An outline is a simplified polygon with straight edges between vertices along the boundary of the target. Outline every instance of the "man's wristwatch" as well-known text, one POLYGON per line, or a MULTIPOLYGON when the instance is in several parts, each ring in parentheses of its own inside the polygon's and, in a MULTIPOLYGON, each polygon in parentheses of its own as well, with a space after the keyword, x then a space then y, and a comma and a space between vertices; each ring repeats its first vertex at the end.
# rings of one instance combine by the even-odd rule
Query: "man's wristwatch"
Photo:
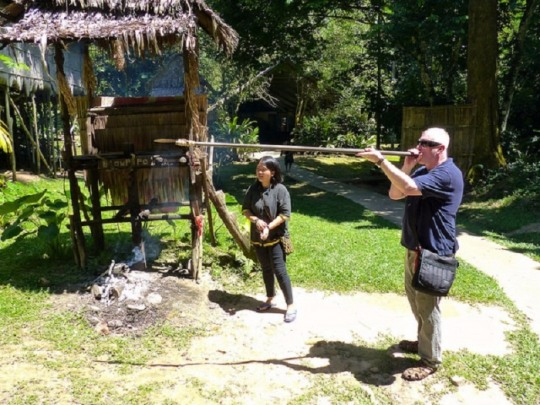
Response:
POLYGON ((383 156, 382 158, 381 158, 375 163, 377 167, 381 167, 381 165, 385 159, 383 156))

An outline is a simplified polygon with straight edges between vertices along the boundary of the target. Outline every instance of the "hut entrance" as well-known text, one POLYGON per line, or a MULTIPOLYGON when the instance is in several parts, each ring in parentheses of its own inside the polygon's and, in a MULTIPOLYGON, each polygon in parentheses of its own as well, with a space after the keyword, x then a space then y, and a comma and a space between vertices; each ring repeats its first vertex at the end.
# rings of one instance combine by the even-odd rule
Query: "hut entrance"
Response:
POLYGON ((465 175, 471 167, 473 155, 473 148, 476 131, 476 108, 472 105, 452 105, 448 106, 422 107, 403 107, 402 131, 401 144, 404 149, 415 146, 421 132, 429 127, 435 126, 444 128, 449 134, 452 140, 449 149, 449 154, 453 157, 455 162, 465 175))
MULTIPOLYGON (((142 224, 148 221, 165 220, 190 220, 192 225, 193 256, 190 270, 194 278, 198 276, 200 257, 197 240, 201 225, 198 220, 199 209, 192 209, 187 213, 179 212, 181 207, 191 206, 191 201, 198 201, 198 197, 189 195, 196 191, 190 186, 198 168, 198 161, 188 149, 154 142, 157 138, 189 138, 186 129, 185 104, 183 97, 142 98, 129 98, 97 97, 81 121, 81 147, 83 154, 71 160, 71 170, 84 170, 87 184, 91 197, 91 217, 86 213, 75 215, 84 218, 79 225, 90 227, 96 249, 104 249, 103 223, 131 223, 132 241, 144 253, 144 243, 142 239, 142 224), (108 194, 109 206, 102 205, 100 189, 108 194), (113 211, 113 215, 104 217, 103 213, 113 211)), ((206 97, 202 95, 197 97, 200 124, 206 126, 206 97)))

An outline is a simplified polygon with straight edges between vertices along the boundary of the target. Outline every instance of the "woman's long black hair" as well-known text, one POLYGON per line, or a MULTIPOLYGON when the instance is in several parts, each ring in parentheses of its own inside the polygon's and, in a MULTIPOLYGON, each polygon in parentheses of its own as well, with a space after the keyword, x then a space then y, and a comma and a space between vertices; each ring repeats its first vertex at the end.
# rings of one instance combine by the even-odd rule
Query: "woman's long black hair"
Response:
POLYGON ((271 180, 272 185, 273 184, 277 184, 282 182, 282 174, 279 162, 277 159, 269 155, 265 156, 264 156, 260 159, 259 163, 262 164, 267 167, 270 171, 274 172, 274 174, 271 180))

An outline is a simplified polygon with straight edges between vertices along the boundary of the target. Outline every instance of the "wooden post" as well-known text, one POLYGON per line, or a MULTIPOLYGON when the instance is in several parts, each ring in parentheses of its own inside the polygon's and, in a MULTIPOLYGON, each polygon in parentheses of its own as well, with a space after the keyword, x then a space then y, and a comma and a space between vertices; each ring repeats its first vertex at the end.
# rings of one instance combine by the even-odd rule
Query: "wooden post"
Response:
POLYGON ((250 244, 249 238, 241 232, 239 225, 234 216, 228 210, 226 204, 224 195, 222 191, 216 191, 212 183, 209 180, 208 185, 209 197, 216 208, 216 210, 231 235, 242 251, 245 256, 255 261, 257 260, 255 253, 250 244))
POLYGON ((130 172, 129 173, 128 198, 128 206, 130 214, 132 233, 132 241, 135 246, 142 248, 142 224, 139 215, 141 211, 139 200, 139 193, 137 177, 137 171, 135 163, 136 158, 134 154, 132 154, 131 159, 132 159, 130 172))
POLYGON ((9 80, 6 86, 5 97, 6 119, 6 123, 12 142, 12 150, 10 156, 12 171, 12 180, 14 183, 17 179, 16 172, 16 164, 15 143, 15 139, 13 135, 13 120, 11 116, 10 103, 10 95, 9 80))
MULTIPOLYGON (((68 168, 68 175, 73 213, 70 218, 71 227, 70 228, 76 264, 81 268, 86 266, 86 249, 84 235, 82 229, 79 202, 79 189, 73 165, 73 150, 72 139, 70 129, 70 119, 68 107, 62 91, 59 91, 59 97, 62 122, 63 126, 65 161, 68 168)), ((58 82, 65 81, 64 62, 64 57, 61 43, 55 43, 55 61, 56 65, 58 82)))
POLYGON ((32 112, 32 126, 34 134, 35 143, 36 151, 36 171, 38 175, 41 174, 41 158, 40 160, 42 154, 40 146, 40 140, 38 127, 37 110, 36 102, 35 98, 35 94, 32 94, 31 100, 32 112))
POLYGON ((99 177, 97 168, 92 168, 87 170, 87 180, 90 186, 90 196, 92 207, 92 218, 94 222, 90 227, 91 230, 94 247, 96 251, 100 251, 104 249, 105 245, 101 211, 100 193, 99 192, 98 177, 99 177))
MULTIPOLYGON (((196 94, 196 90, 200 85, 198 71, 198 46, 196 28, 195 23, 184 36, 183 47, 184 77, 184 89, 186 128, 190 140, 200 140, 204 134, 201 127, 199 115, 199 108, 196 94)), ((202 266, 202 255, 204 227, 204 219, 202 211, 203 203, 203 192, 202 177, 200 171, 201 165, 194 165, 195 159, 192 152, 190 158, 190 176, 192 180, 189 187, 192 222, 192 274, 194 279, 197 280, 199 272, 202 266)))

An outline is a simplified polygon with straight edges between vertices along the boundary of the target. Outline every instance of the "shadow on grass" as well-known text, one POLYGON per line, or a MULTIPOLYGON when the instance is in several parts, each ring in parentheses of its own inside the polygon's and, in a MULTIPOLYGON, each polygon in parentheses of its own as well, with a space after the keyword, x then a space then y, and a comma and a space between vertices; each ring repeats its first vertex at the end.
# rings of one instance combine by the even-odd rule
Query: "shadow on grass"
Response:
POLYGON ((2 265, 0 269, 0 284, 9 285, 24 291, 41 291, 48 288, 51 292, 73 292, 78 288, 70 285, 90 276, 88 271, 79 269, 75 264, 69 240, 69 235, 62 235, 62 244, 67 247, 60 252, 57 257, 50 258, 45 255, 45 247, 35 238, 25 238, 12 243, 0 249, 0 261, 2 265))
POLYGON ((272 358, 261 360, 248 360, 224 362, 166 363, 136 363, 121 361, 104 361, 104 363, 129 365, 147 367, 180 368, 194 366, 209 366, 213 365, 224 366, 233 366, 254 364, 275 365, 286 367, 296 371, 330 375, 344 373, 351 373, 359 382, 376 386, 387 386, 393 384, 396 379, 395 375, 400 374, 406 369, 418 365, 417 361, 408 357, 390 357, 387 349, 379 349, 337 341, 331 341, 321 340, 312 345, 306 355, 282 358, 272 358), (324 366, 309 366, 309 359, 317 359, 316 363, 320 365, 320 359, 328 359, 324 366))

